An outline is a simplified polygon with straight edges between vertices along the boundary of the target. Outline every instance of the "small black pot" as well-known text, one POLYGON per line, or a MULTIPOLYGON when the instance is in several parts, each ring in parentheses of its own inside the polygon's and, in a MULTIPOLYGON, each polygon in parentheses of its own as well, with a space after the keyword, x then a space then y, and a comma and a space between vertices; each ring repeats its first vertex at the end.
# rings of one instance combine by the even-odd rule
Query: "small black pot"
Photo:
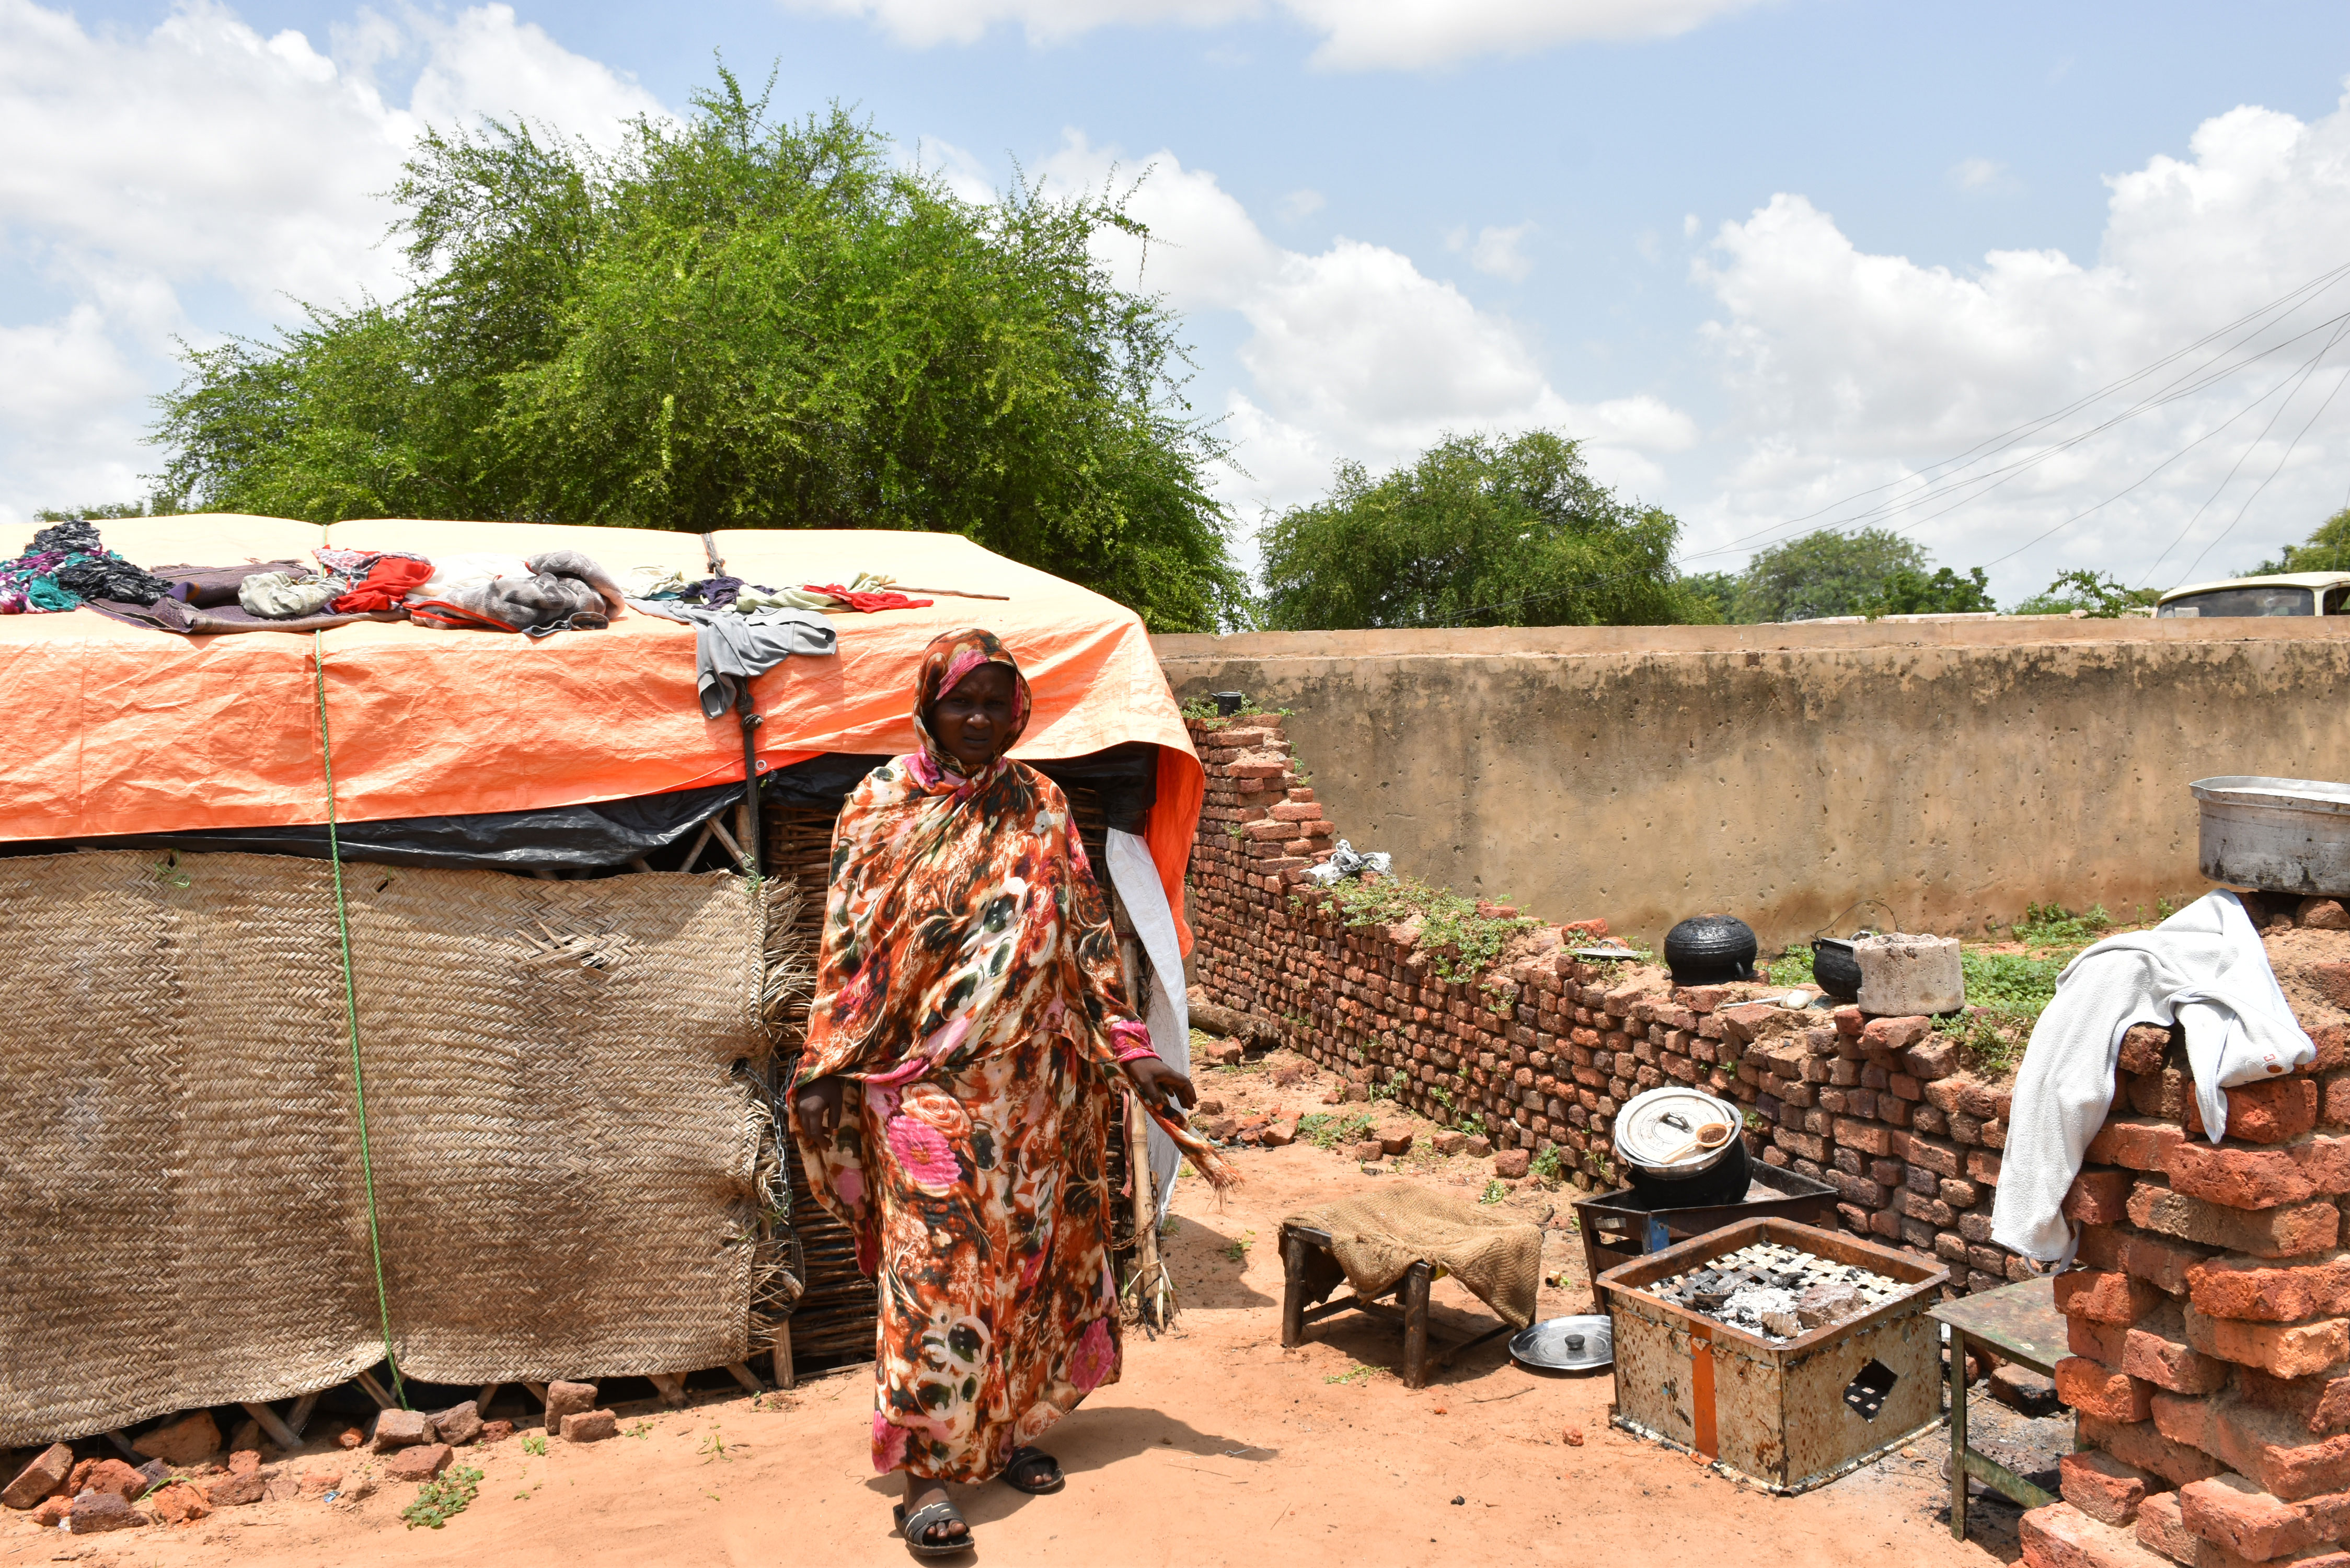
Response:
POLYGON ((1813 973, 1814 981, 1822 992, 1837 1001, 1848 1003, 1856 1002, 1862 977, 1851 940, 1818 939, 1812 943, 1814 955, 1813 973))
POLYGON ((1672 929, 1664 942, 1664 956, 1673 981, 1677 985, 1703 985, 1753 979, 1758 945, 1754 932, 1742 919, 1721 914, 1702 914, 1682 920, 1672 929))
POLYGON ((1627 1167, 1627 1183, 1649 1210, 1714 1207, 1741 1201, 1752 1180, 1748 1150, 1742 1135, 1734 1135, 1712 1164, 1687 1174, 1669 1173, 1636 1165, 1627 1167))

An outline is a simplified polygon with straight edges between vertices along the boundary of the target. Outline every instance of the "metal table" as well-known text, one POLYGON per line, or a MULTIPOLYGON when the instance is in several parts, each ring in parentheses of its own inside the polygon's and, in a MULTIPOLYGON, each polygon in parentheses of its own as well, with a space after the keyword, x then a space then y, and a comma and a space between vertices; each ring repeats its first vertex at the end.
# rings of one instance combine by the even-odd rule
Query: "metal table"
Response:
POLYGON ((1929 1309, 1930 1315, 1950 1328, 1950 1415, 1951 1450, 1951 1529, 1955 1539, 1965 1538, 1968 1477, 1978 1479, 2028 1510, 2053 1504, 2058 1498, 1968 1446, 1966 1361, 1969 1345, 1978 1342, 2004 1359, 2052 1376, 2054 1364, 2071 1354, 2065 1319, 2054 1304, 2053 1274, 1943 1303, 1929 1309))

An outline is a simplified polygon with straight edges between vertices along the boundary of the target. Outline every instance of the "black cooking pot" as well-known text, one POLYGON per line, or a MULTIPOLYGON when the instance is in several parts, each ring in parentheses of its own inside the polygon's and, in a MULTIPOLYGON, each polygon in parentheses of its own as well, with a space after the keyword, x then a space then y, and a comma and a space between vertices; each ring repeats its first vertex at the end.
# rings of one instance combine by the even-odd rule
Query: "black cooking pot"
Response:
POLYGON ((1629 1185, 1649 1210, 1706 1208, 1735 1203, 1743 1198, 1752 1180, 1746 1141, 1742 1136, 1734 1136, 1711 1165, 1687 1173, 1633 1165, 1625 1167, 1629 1185))
POLYGON ((1820 990, 1835 1000, 1847 1003, 1856 1002, 1862 978, 1852 940, 1823 938, 1813 941, 1813 976, 1820 990))
POLYGON ((1673 981, 1677 985, 1711 984, 1754 979, 1754 962, 1758 950, 1757 938, 1750 926, 1739 918, 1720 914, 1701 914, 1680 921, 1667 934, 1663 953, 1673 981))

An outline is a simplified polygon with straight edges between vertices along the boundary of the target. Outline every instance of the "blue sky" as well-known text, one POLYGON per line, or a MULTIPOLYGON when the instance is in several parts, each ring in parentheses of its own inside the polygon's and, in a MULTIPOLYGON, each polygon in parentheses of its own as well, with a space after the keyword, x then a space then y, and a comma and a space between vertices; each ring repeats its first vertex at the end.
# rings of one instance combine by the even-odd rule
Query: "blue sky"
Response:
MULTIPOLYGON (((1750 545, 1860 512, 1834 503, 1880 485, 1915 500, 1922 467, 2064 405, 2350 260, 2349 11, 2338 5, 1931 7, 1725 0, 803 0, 694 7, 42 5, 1 0, 0 515, 137 493, 147 398, 172 382, 171 346, 288 319, 286 293, 323 299, 397 288, 376 193, 421 124, 521 111, 599 137, 625 112, 681 110, 719 52, 789 111, 847 101, 972 192, 1003 185, 1017 164, 1064 183, 1150 171, 1135 201, 1161 240, 1143 276, 1184 311, 1201 366, 1192 400, 1242 444, 1221 489, 1242 520, 1317 494, 1337 458, 1396 463, 1444 431, 1551 425, 1584 438, 1601 474, 1683 517, 1691 569, 1735 566, 1750 545)), ((2272 355, 2073 448, 2043 450, 2121 405, 2100 402, 2014 451, 2043 458, 1995 490, 1896 513, 1945 565, 1987 564, 2010 599, 2078 565, 2167 584, 2245 566, 2350 500, 2350 399, 2325 403, 2350 362, 2350 341, 2331 356, 2272 355)), ((2254 348, 2350 307, 2345 281, 2254 348)))

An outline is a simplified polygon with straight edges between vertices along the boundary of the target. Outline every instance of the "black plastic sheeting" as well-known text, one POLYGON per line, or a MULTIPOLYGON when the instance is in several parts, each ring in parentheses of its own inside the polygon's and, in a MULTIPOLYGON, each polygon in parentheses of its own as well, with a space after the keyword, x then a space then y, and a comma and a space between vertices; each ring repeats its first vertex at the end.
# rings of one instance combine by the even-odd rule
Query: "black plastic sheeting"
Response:
MULTIPOLYGON (((539 810, 378 820, 338 825, 338 837, 344 860, 444 868, 613 869, 680 843, 743 798, 743 785, 735 782, 691 790, 539 810)), ((327 827, 322 824, 0 843, 0 855, 50 854, 83 847, 284 854, 322 859, 329 853, 327 827)), ((1139 833, 1156 797, 1157 748, 1149 742, 1128 742, 1087 756, 1032 763, 1064 787, 1090 789, 1101 796, 1110 827, 1139 833)), ((856 785, 888 756, 827 753, 763 775, 763 795, 770 802, 836 811, 856 785)))
MULTIPOLYGON (((739 781, 698 789, 538 810, 378 820, 338 824, 338 836, 344 860, 443 868, 598 868, 619 867, 684 839, 709 818, 737 805, 743 791, 739 781)), ((76 847, 163 849, 211 853, 272 853, 326 859, 328 852, 328 829, 320 824, 93 837, 65 842, 15 842, 0 846, 7 854, 53 853, 76 847)))

